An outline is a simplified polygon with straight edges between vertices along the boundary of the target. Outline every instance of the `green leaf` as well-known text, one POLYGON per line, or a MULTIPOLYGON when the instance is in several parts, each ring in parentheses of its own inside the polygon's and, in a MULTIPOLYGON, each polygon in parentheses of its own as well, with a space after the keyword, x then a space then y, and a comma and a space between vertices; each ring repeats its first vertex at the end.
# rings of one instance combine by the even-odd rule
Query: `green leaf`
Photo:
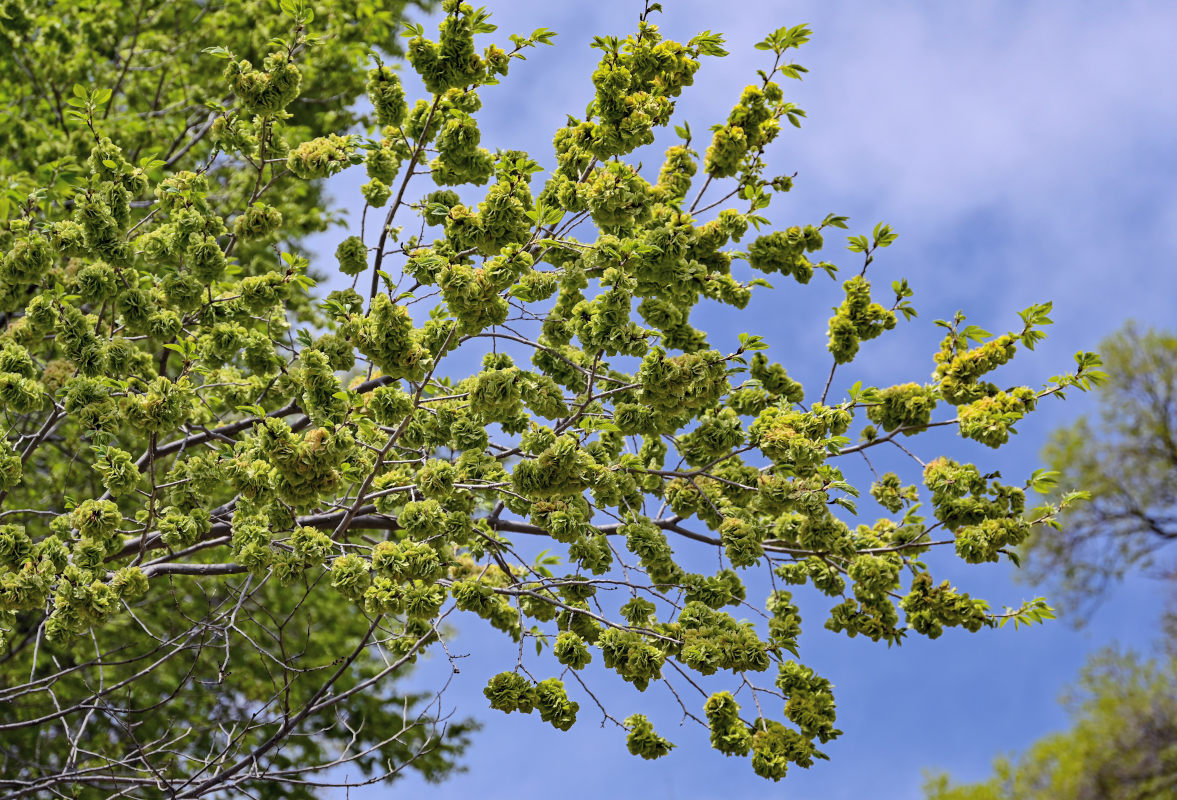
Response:
POLYGON ((861 235, 857 236, 851 236, 847 237, 848 242, 847 249, 853 252, 865 252, 870 248, 870 244, 866 237, 861 235))
POLYGON ((688 41, 688 47, 694 47, 700 55, 722 57, 729 54, 722 46, 724 39, 721 34, 715 34, 705 30, 688 41))
POLYGON ((836 497, 838 498, 833 498, 831 502, 844 508, 851 512, 851 514, 857 515, 856 504, 848 498, 842 497, 836 497))

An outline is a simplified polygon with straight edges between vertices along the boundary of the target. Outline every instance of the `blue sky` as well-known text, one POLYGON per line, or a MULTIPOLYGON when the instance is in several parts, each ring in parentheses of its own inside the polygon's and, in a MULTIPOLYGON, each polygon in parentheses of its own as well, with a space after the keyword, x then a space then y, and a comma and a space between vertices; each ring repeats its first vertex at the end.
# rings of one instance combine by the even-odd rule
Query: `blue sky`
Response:
MULTIPOLYGON (((723 117, 765 60, 751 45, 773 27, 808 22, 815 36, 796 58, 811 70, 803 83, 789 82, 785 92, 810 114, 802 131, 786 129, 769 153, 772 173, 799 172, 794 189, 767 212, 774 224, 817 222, 829 211, 850 216, 852 232, 864 232, 883 219, 901 234, 871 269, 877 282, 908 277, 920 318, 874 344, 834 384, 843 391, 855 378, 876 385, 927 378, 937 337, 931 322, 964 308, 975 323, 998 333, 1016 325, 1016 310, 1050 298, 1056 305, 1050 338, 1033 353, 1022 353, 1003 375, 1011 382, 1041 383, 1129 318, 1170 327, 1177 286, 1173 256, 1177 246, 1177 160, 1176 4, 1165 2, 978 2, 945 4, 859 0, 707 3, 666 0, 662 30, 680 41, 705 28, 726 34, 730 57, 707 60, 678 106, 699 138, 723 117)), ((617 717, 643 710, 678 747, 667 759, 646 763, 627 754, 621 731, 600 725, 590 699, 581 695, 581 722, 567 734, 532 718, 489 711, 480 692, 488 676, 513 666, 515 647, 474 619, 460 620, 452 649, 469 654, 444 699, 446 706, 487 724, 468 754, 469 772, 434 787, 409 777, 396 790, 427 800, 476 796, 490 799, 557 793, 565 800, 623 793, 658 799, 783 796, 817 799, 918 797, 923 769, 946 769, 963 779, 984 777, 994 754, 1016 750, 1066 722, 1055 697, 1093 649, 1115 642, 1145 650, 1154 634, 1164 587, 1138 579, 1120 588, 1081 632, 1062 624, 911 640, 897 649, 832 635, 819 626, 825 598, 803 604, 802 660, 834 681, 844 736, 826 748, 832 759, 774 785, 755 778, 747 764, 709 751, 703 730, 683 727, 673 697, 656 687, 641 696, 610 674, 594 673, 597 694, 617 717)), ((591 99, 592 34, 632 31, 640 6, 631 0, 590 3, 516 1, 492 5, 498 40, 542 26, 558 31, 557 44, 516 63, 502 85, 484 90, 483 145, 527 150, 550 165, 552 132, 591 99)), ((711 312, 696 322, 714 332, 745 330, 763 334, 790 372, 818 391, 830 363, 824 349, 824 319, 839 300, 835 282, 799 291, 781 281, 739 314, 711 312)), ((1033 469, 1046 433, 1090 406, 1078 395, 1065 403, 1047 402, 1002 451, 964 447, 946 436, 922 446, 926 456, 948 451, 1017 480, 1033 469)), ((945 558, 938 573, 1000 607, 1042 592, 1013 582, 1008 566, 965 569, 945 558)), ((437 659, 424 662, 410 682, 422 688, 439 686, 450 669, 437 659)), ((354 169, 336 179, 333 190, 344 207, 355 203, 362 178, 354 169)), ((848 268, 856 262, 830 240, 823 255, 848 268)), ((315 243, 325 257, 345 233, 336 230, 315 243)), ((376 788, 350 793, 354 799, 385 796, 376 788)), ((645 159, 654 170, 665 139, 645 159)))

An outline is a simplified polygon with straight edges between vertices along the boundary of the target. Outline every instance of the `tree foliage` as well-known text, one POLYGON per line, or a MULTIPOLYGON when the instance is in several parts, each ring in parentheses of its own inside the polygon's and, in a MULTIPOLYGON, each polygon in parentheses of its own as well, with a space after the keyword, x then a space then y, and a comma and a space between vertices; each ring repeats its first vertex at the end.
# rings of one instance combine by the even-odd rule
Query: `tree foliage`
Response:
MULTIPOLYGON (((838 733, 831 682, 799 661, 801 617, 791 592, 810 586, 833 600, 825 628, 886 642, 1043 618, 1042 602, 1000 612, 933 576, 924 554, 947 547, 970 565, 997 561, 1060 513, 1060 503, 1027 510, 1026 495, 1042 478, 1010 484, 972 464, 915 455, 937 427, 996 448, 1043 396, 1088 386, 1099 359, 1079 353, 1077 369, 1038 388, 998 386, 992 373, 1042 336, 1050 304, 1030 308, 1000 337, 949 319, 930 382, 837 389, 833 382, 873 340, 915 315, 906 280, 878 290, 867 273, 896 233, 883 223, 847 242, 854 263, 828 327, 831 370, 822 391, 807 390, 769 357, 761 335, 697 329, 690 317, 702 300, 743 310, 771 276, 797 292, 840 269, 819 254, 846 218, 831 214, 772 229, 763 213, 793 177, 768 173, 766 147, 805 117, 779 83, 805 74, 791 54, 811 36, 805 25, 774 30, 758 45, 766 64, 703 145, 681 124, 655 179, 637 168, 705 58, 725 55, 721 36, 705 31, 684 44, 664 39, 646 7, 632 36, 594 38, 593 102, 554 133, 555 167, 549 174, 525 151, 482 148, 477 116, 484 92, 554 34, 544 29, 484 44, 495 28, 484 10, 447 0, 436 39, 409 23, 405 55, 428 93, 410 99, 392 67, 375 61, 363 84, 376 120, 351 114, 355 56, 365 43, 389 49, 391 33, 371 5, 287 3, 229 6, 269 25, 264 36, 196 34, 210 9, 121 11, 107 40, 79 23, 75 51, 110 40, 107 59, 79 59, 101 73, 42 78, 50 92, 5 88, 51 131, 45 152, 13 149, 0 264, 0 388, 7 434, 0 460, 0 623, 6 648, 0 690, 5 789, 26 795, 64 790, 182 798, 247 791, 306 796, 324 766, 355 759, 376 778, 411 763, 440 775, 460 741, 441 744, 421 705, 390 701, 387 679, 427 650, 446 657, 450 615, 477 616, 519 644, 519 657, 485 685, 490 707, 570 728, 592 691, 581 671, 595 661, 638 689, 666 685, 720 753, 748 758, 756 774, 778 781, 793 764, 807 768, 838 733), (321 180, 349 168, 365 169, 362 211, 335 255, 334 292, 316 292, 300 237, 329 220, 316 204, 321 180), (144 49, 142 67, 154 64, 181 145, 122 120, 141 112, 135 21, 184 31, 144 49), (890 471, 860 489, 842 469, 879 448, 908 454, 906 477, 890 471), (856 499, 866 487, 884 515, 859 522, 856 499), (183 53, 201 64, 187 79, 164 66, 183 53)), ((4 16, 8 58, 28 65, 58 26, 12 3, 4 16)), ((598 709, 639 757, 658 758, 674 747, 645 716, 598 709)))
POLYGON ((1177 794, 1177 660, 1147 661, 1135 656, 1108 652, 1092 657, 1076 687, 1064 696, 1073 724, 1069 730, 1042 738, 1019 757, 998 758, 991 779, 975 784, 953 784, 945 774, 931 777, 924 790, 928 800, 1167 800, 1177 794))
MULTIPOLYGON (((90 533, 112 506, 91 503, 105 495, 129 511, 142 479, 163 484, 162 474, 127 454, 160 439, 136 431, 119 404, 127 395, 96 379, 155 375, 141 360, 169 353, 162 345, 179 339, 143 335, 144 324, 182 324, 161 291, 181 291, 162 252, 148 260, 138 244, 125 265, 86 250, 44 249, 44 235, 67 230, 94 198, 120 216, 107 248, 148 229, 164 203, 198 181, 206 196, 195 201, 203 214, 237 209, 233 243, 220 239, 239 275, 269 272, 268 256, 277 242, 296 249, 306 234, 325 229, 336 217, 324 204, 321 181, 289 181, 256 203, 258 171, 249 164, 266 154, 229 152, 219 146, 227 124, 253 126, 224 75, 225 62, 200 51, 217 45, 258 63, 274 48, 271 39, 291 36, 293 18, 268 2, 136 2, 7 2, 0 10, 0 206, 5 276, 0 281, 3 360, 0 387, 7 441, 0 454, 6 500, 0 515, 0 590, 6 648, 0 658, 0 788, 17 796, 149 796, 233 759, 276 730, 290 710, 304 707, 324 683, 319 677, 368 630, 368 621, 346 613, 334 594, 254 579, 244 583, 173 574, 141 600, 67 643, 46 638, 45 611, 20 598, 34 578, 40 592, 70 594, 70 584, 26 570, 34 541, 40 556, 47 552, 46 528, 28 523, 81 505, 97 512, 90 533), (42 294, 52 307, 70 306, 108 318, 91 328, 88 380, 102 401, 80 416, 49 397, 83 373, 55 346, 21 348, 27 306, 42 294), (46 270, 19 280, 23 266, 47 254, 46 270), (28 437, 30 423, 44 426, 37 437, 28 437)), ((402 696, 388 676, 375 686, 362 686, 388 664, 366 652, 335 682, 336 692, 354 689, 343 717, 334 703, 319 703, 267 764, 273 783, 250 781, 254 796, 307 797, 322 765, 345 759, 374 777, 404 767, 439 779, 451 769, 471 724, 437 725, 438 709, 429 695, 402 696)), ((392 55, 402 50, 391 30, 407 10, 404 0, 317 3, 314 46, 296 44, 301 91, 281 116, 282 135, 297 140, 366 121, 357 104, 367 81, 363 58, 373 44, 392 55)), ((160 517, 158 500, 150 524, 171 548, 182 539, 212 534, 215 514, 160 517)), ((94 612, 120 601, 100 585, 74 588, 94 612)), ((93 567, 121 562, 112 554, 92 551, 93 567)), ((149 459, 157 470, 170 470, 171 456, 149 459)), ((296 298, 289 311, 301 314, 306 303, 296 298)), ((172 214, 193 202, 168 203, 172 214)))
MULTIPOLYGON (((1097 393, 1098 411, 1054 432, 1043 454, 1055 473, 1059 490, 1082 488, 1090 494, 1090 502, 1076 504, 1068 510, 1062 530, 1031 538, 1027 546, 1030 575, 1052 584, 1077 607, 1100 598, 1108 585, 1134 569, 1172 576, 1172 567, 1164 557, 1164 547, 1177 538, 1177 337, 1167 332, 1141 329, 1132 323, 1101 343, 1109 378, 1097 393)), ((1082 622, 1082 613, 1073 615, 1076 622, 1082 622)))

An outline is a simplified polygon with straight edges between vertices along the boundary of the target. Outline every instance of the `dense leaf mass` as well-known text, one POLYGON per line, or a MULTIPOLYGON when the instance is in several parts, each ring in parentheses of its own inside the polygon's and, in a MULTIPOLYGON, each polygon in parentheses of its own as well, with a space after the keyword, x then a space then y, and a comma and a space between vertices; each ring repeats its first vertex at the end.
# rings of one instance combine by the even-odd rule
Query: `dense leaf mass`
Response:
MULTIPOLYGON (((771 581, 831 597, 826 628, 883 641, 1041 618, 1041 603, 1000 613, 932 577, 922 555, 947 543, 968 563, 995 561, 1059 513, 1056 506, 1026 512, 1025 489, 948 458, 909 461, 922 488, 886 474, 870 490, 888 516, 860 523, 845 462, 930 429, 957 424, 962 435, 997 447, 1039 398, 1094 379, 1092 356, 1042 388, 999 389, 988 376, 1041 334, 1047 305, 1024 312, 1025 328, 996 338, 951 320, 930 382, 831 391, 837 370, 913 311, 906 281, 895 281, 893 302, 867 278, 868 267, 896 235, 884 224, 848 242, 864 261, 828 322, 831 374, 822 392, 805 388, 769 357, 761 336, 695 328, 691 316, 702 301, 741 309, 779 273, 795 292, 839 267, 816 258, 845 219, 832 214, 772 231, 762 212, 793 178, 767 175, 766 147, 804 116, 778 82, 805 72, 787 58, 810 37, 804 25, 772 31, 758 47, 776 58, 745 90, 701 158, 685 125, 651 184, 636 149, 653 144, 705 57, 725 56, 720 36, 705 31, 684 44, 664 39, 645 10, 634 35, 593 39, 601 55, 588 110, 554 133, 555 168, 547 174, 529 153, 481 147, 478 92, 553 34, 542 28, 503 47, 477 43, 495 29, 484 10, 446 0, 436 41, 410 23, 407 57, 429 94, 410 101, 391 67, 353 68, 363 44, 387 46, 393 5, 318 6, 287 0, 280 11, 246 2, 207 10, 266 22, 207 43, 192 30, 213 29, 166 4, 136 16, 60 18, 11 2, 0 19, 5 57, 15 63, 113 46, 108 73, 70 56, 37 80, 52 91, 0 89, 51 134, 11 120, 0 238, 0 385, 7 435, 0 452, 0 638, 4 642, 1 726, 6 787, 32 792, 65 783, 97 796, 150 779, 182 798, 258 788, 269 797, 308 796, 307 766, 354 760, 378 775, 413 763, 433 776, 445 770, 465 728, 436 737, 415 699, 391 701, 386 679, 427 649, 452 657, 445 618, 478 616, 520 645, 518 661, 485 685, 492 709, 533 713, 562 731, 576 722, 585 666, 597 662, 640 691, 665 682, 718 749, 774 781, 824 755, 818 748, 838 735, 831 682, 800 662, 801 613, 788 590, 756 598, 771 581), (334 291, 316 293, 299 237, 331 221, 317 204, 323 177, 364 165, 363 213, 329 263, 334 291), (189 97, 148 47, 141 70, 122 69, 142 47, 119 37, 142 28, 162 50, 196 58, 189 97), (196 734, 136 716, 214 685, 194 714, 216 721, 196 734), (164 122, 130 103, 126 81, 157 81, 158 118, 180 126, 170 150, 164 122), (347 110, 362 86, 375 110, 374 122, 347 110), (696 549, 713 551, 715 572, 697 572, 696 549), (939 402, 958 407, 956 419, 933 419, 939 402), (51 744, 60 720, 73 747, 51 744), (160 19, 185 32, 168 39, 160 19)), ((615 719, 635 756, 661 758, 674 747, 641 713, 615 719)))

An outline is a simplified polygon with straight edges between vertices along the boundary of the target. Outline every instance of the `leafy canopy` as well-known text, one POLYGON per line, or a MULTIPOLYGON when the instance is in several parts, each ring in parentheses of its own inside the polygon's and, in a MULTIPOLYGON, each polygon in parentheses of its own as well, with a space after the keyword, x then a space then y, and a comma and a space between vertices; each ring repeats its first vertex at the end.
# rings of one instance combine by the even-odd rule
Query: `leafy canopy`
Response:
MULTIPOLYGON (((1098 411, 1054 432, 1042 454, 1055 474, 1056 493, 1081 488, 1089 493, 1092 501, 1074 506, 1067 514, 1061 533, 1032 537, 1026 548, 1031 576, 1049 582, 1077 610, 1098 601, 1117 579, 1135 570, 1171 577, 1173 569, 1164 552, 1177 535, 1177 336, 1163 331, 1143 330, 1131 323, 1101 343, 1101 352, 1106 353, 1108 380, 1097 392, 1098 411)), ((1071 619, 1080 624, 1085 615, 1077 612, 1071 619)))
POLYGON ((992 778, 975 784, 954 784, 947 775, 932 775, 924 787, 927 800, 1158 800, 1172 797, 1177 788, 1177 663, 1173 659, 1145 660, 1136 655, 1105 652, 1091 658, 1076 686, 1063 697, 1073 723, 1071 729, 1042 738, 1020 756, 997 758, 992 778))
MULTIPOLYGON (((353 33, 382 46, 362 2, 351 17, 290 0, 281 13, 249 7, 284 31, 267 42, 213 41, 200 58, 224 70, 202 90, 204 129, 183 128, 199 159, 147 158, 119 133, 105 85, 79 84, 51 156, 73 167, 22 166, 2 232, 0 388, 7 428, 0 464, 0 623, 6 644, 3 722, 20 776, 2 785, 26 793, 61 785, 135 794, 142 780, 187 798, 262 786, 271 796, 311 791, 322 737, 362 731, 364 768, 394 772, 419 754, 436 771, 448 763, 413 713, 383 701, 387 678, 428 650, 452 657, 443 621, 456 611, 476 615, 520 644, 518 659, 485 685, 491 708, 534 714, 564 731, 593 695, 581 671, 594 660, 639 690, 665 683, 715 747, 773 781, 824 756, 819 747, 838 735, 831 682, 800 662, 801 617, 792 592, 811 590, 833 599, 825 628, 895 645, 907 637, 1044 619, 1050 612, 1039 600, 1002 613, 933 576, 923 556, 934 547, 952 548, 969 565, 996 561, 1058 515, 1059 505, 1027 511, 1025 493, 1043 478, 1012 485, 970 463, 916 456, 928 429, 955 426, 960 435, 997 448, 1043 396, 1090 383, 1095 356, 1040 388, 1001 388, 991 376, 1048 323, 1049 304, 1025 310, 1020 327, 995 337, 955 316, 946 329, 930 380, 836 391, 834 381, 872 341, 916 314, 904 279, 879 292, 867 272, 897 234, 884 223, 848 242, 855 264, 827 326, 832 369, 820 393, 793 380, 759 334, 699 330, 690 317, 702 301, 743 309, 771 278, 797 291, 840 268, 821 256, 827 237, 848 223, 835 213, 774 229, 764 213, 794 178, 768 173, 767 147, 804 117, 778 81, 803 77, 791 54, 811 36, 805 25, 774 30, 761 44, 767 63, 702 145, 682 123, 655 179, 636 167, 705 59, 725 55, 721 37, 707 31, 682 44, 662 38, 648 5, 630 37, 597 37, 592 103, 553 135, 556 168, 547 175, 529 153, 481 147, 479 94, 554 34, 544 29, 485 45, 479 37, 496 32, 485 10, 446 0, 436 39, 408 23, 406 55, 427 96, 409 99, 394 69, 377 61, 365 79, 376 122, 313 113, 316 102, 337 102, 317 55, 353 33), (363 165, 363 212, 336 254, 342 289, 317 292, 298 239, 327 218, 312 203, 321 179, 363 165), (861 521, 844 463, 890 448, 911 458, 866 487, 884 516, 861 521), (191 691, 215 687, 213 723, 198 733, 142 721, 191 691), (151 677, 161 658, 180 689, 151 677), (716 571, 695 571, 703 553, 719 559, 716 571), (772 584, 763 603, 748 588, 772 584)), ((659 758, 674 747, 645 716, 600 710, 638 757, 659 758)), ((30 95, 24 100, 51 121, 53 107, 30 95)))
MULTIPOLYGON (((151 443, 116 407, 126 393, 102 385, 98 425, 50 397, 79 372, 57 346, 16 348, 28 303, 53 286, 52 302, 104 316, 92 329, 106 347, 101 374, 122 378, 154 372, 119 364, 118 352, 159 357, 171 336, 153 340, 125 331, 126 321, 147 312, 170 326, 169 305, 158 295, 167 272, 136 254, 131 271, 90 256, 65 255, 55 248, 50 270, 30 281, 0 281, 3 368, 0 379, 6 439, 0 450, 7 496, 0 514, 0 582, 7 647, 0 660, 0 794, 105 798, 125 789, 132 796, 158 796, 157 784, 177 786, 203 766, 230 763, 276 731, 284 707, 303 708, 321 687, 330 665, 366 633, 369 621, 345 612, 338 597, 314 587, 176 574, 154 584, 150 595, 68 642, 45 639, 46 606, 16 600, 32 541, 45 554, 45 527, 27 525, 30 515, 43 521, 106 493, 106 484, 130 491, 137 475, 153 480, 150 466, 140 472, 126 452, 151 443), (26 436, 29 425, 47 426, 39 438, 26 436), (27 351, 29 365, 8 359, 27 351)), ((91 170, 126 170, 119 182, 129 192, 119 236, 134 239, 197 172, 206 188, 200 211, 228 216, 243 208, 251 235, 233 245, 234 271, 268 273, 275 242, 295 251, 305 234, 325 229, 338 216, 325 205, 320 181, 288 181, 267 191, 265 205, 253 203, 259 153, 226 153, 217 146, 218 133, 240 103, 224 76, 225 62, 200 51, 219 45, 257 63, 296 29, 292 17, 267 1, 219 0, 203 3, 107 0, 69 4, 29 0, 0 7, 0 227, 6 272, 17 266, 30 232, 73 219, 91 191, 91 170)), ((350 694, 346 718, 333 703, 319 703, 268 762, 269 781, 249 777, 252 797, 310 797, 321 766, 343 757, 372 778, 413 768, 434 779, 449 774, 471 728, 468 722, 437 725, 432 695, 398 693, 391 670, 375 685, 362 685, 389 665, 374 650, 360 655, 333 686, 350 694)), ((367 81, 365 54, 373 44, 392 55, 402 50, 391 31, 408 6, 400 0, 315 3, 314 44, 296 44, 302 95, 290 101, 280 122, 282 135, 298 142, 321 131, 368 123, 357 103, 367 81)), ((195 534, 206 518, 195 512, 151 527, 170 541, 195 534)), ((158 455, 154 481, 161 484, 174 456, 158 455)), ((310 308, 302 294, 286 306, 297 317, 310 308)), ((133 503, 120 491, 117 501, 135 527, 133 503)), ((115 186, 94 178, 93 190, 110 193, 115 186)), ((70 588, 48 576, 50 594, 70 588)))

